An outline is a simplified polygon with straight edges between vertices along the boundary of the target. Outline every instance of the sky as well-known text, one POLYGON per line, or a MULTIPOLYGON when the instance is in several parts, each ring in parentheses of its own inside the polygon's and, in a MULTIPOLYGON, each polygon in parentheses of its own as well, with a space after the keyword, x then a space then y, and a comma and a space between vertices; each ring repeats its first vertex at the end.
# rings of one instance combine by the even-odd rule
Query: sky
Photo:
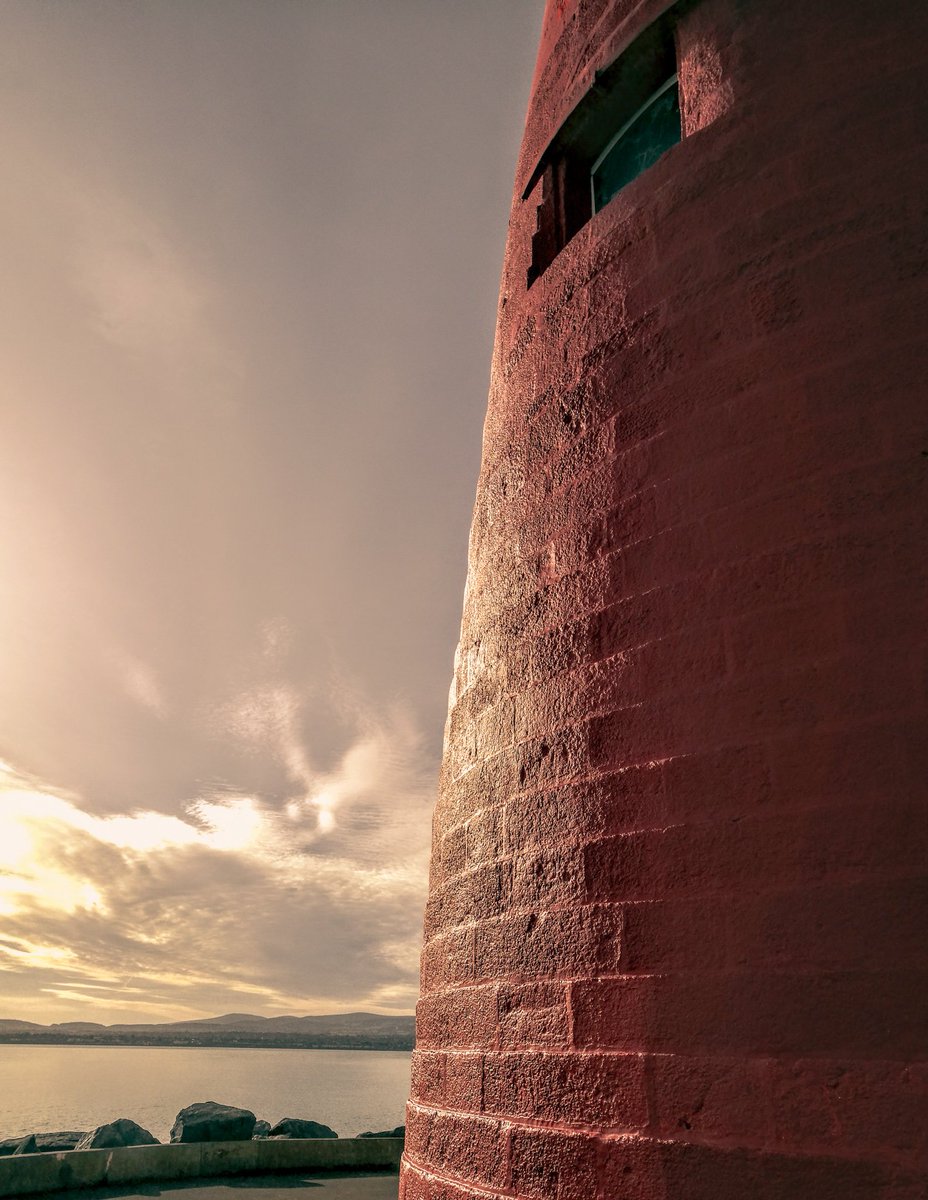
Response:
POLYGON ((0 753, 0 1017, 34 1020, 167 1021, 224 1013, 411 1012, 415 1001, 432 810, 462 596, 507 215, 543 6, 535 0, 6 0, 0 6, 0 753))

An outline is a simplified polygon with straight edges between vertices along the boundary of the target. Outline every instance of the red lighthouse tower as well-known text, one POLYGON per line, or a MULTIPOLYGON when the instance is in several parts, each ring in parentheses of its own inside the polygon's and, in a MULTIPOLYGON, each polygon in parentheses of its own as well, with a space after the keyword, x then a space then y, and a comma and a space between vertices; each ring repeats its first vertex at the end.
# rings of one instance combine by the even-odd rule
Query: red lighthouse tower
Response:
POLYGON ((926 626, 928 423, 923 356, 928 297, 925 231, 928 9, 922 0, 685 0, 549 0, 513 200, 461 637, 436 820, 403 1185, 404 1200, 913 1200, 926 1194, 926 1040, 926 626))

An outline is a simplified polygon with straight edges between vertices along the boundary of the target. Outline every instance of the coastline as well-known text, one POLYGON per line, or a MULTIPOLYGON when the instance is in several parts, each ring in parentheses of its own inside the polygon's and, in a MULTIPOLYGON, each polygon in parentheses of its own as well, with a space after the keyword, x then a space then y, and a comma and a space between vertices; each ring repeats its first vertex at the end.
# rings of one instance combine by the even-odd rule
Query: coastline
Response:
POLYGON ((49 1036, 22 1036, 0 1035, 0 1045, 23 1045, 69 1047, 127 1047, 199 1049, 258 1049, 355 1050, 409 1052, 414 1049, 414 1039, 402 1037, 381 1039, 345 1037, 316 1038, 243 1036, 232 1040, 228 1035, 211 1038, 201 1035, 187 1038, 152 1035, 142 1035, 119 1037, 94 1037, 89 1035, 49 1036))

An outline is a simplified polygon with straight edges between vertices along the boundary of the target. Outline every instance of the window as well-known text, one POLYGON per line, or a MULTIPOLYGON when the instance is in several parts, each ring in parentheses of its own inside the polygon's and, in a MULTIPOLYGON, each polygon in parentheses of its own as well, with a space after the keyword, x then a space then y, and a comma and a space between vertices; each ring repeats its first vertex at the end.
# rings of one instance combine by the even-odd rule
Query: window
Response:
POLYGON ((596 74, 593 86, 574 109, 542 155, 523 192, 523 201, 532 196, 537 204, 537 228, 532 240, 532 259, 527 282, 530 287, 579 230, 624 187, 653 164, 682 137, 674 30, 677 19, 693 0, 681 0, 633 42, 614 63, 596 74))
POLYGON ((654 163, 671 146, 680 141, 681 131, 677 78, 675 74, 656 91, 620 129, 606 146, 591 168, 591 192, 592 212, 597 213, 621 189, 654 163))

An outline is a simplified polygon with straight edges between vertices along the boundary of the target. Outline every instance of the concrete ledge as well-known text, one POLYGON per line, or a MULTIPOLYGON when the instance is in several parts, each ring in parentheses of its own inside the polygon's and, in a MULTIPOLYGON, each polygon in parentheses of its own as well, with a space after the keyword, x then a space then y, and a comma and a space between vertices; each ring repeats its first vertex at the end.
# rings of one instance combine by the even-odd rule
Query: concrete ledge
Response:
POLYGON ((26 1195, 75 1188, 84 1188, 135 1182, 302 1169, 307 1168, 320 1171, 359 1170, 398 1170, 403 1148, 403 1139, 372 1138, 368 1139, 269 1139, 235 1142, 149 1145, 134 1147, 50 1152, 0 1158, 0 1197, 26 1195))

